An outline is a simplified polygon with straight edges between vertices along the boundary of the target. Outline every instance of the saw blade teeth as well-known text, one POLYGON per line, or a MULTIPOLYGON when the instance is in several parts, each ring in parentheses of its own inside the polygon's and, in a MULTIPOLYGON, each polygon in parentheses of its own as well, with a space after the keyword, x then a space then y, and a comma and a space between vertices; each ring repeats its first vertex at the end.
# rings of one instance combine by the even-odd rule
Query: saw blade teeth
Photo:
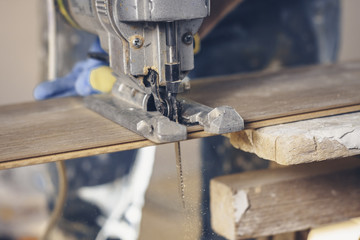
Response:
POLYGON ((185 207, 185 187, 183 173, 182 164, 181 153, 180 142, 176 142, 175 145, 176 163, 176 165, 178 173, 178 178, 180 194, 183 207, 184 209, 185 207))

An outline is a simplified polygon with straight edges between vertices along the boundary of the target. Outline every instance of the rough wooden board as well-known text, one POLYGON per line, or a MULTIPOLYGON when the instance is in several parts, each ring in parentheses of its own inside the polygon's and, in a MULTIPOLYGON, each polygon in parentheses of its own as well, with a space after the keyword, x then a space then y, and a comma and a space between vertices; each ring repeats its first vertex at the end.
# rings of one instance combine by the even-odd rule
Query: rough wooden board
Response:
MULTIPOLYGON (((260 127, 279 123, 360 110, 360 95, 357 90, 360 89, 360 63, 348 63, 338 66, 327 66, 312 68, 304 68, 284 71, 280 73, 260 73, 249 75, 239 75, 206 79, 195 81, 188 97, 210 106, 229 105, 235 107, 245 120, 247 127, 260 127)), ((6 106, 0 106, 0 169, 16 167, 87 156, 137 148, 154 144, 85 108, 80 98, 68 98, 6 106)), ((189 130, 189 139, 200 137, 210 136, 197 127, 193 127, 189 130)))
POLYGON ((212 180, 210 188, 211 200, 212 227, 220 234, 230 239, 237 239, 261 236, 265 236, 288 232, 303 230, 313 227, 340 221, 360 215, 360 158, 343 159, 318 163, 305 164, 283 168, 257 171, 225 176, 212 180))
POLYGON ((360 112, 352 113, 290 123, 256 129, 249 129, 241 132, 229 134, 230 140, 233 145, 241 150, 254 153, 260 157, 271 160, 283 165, 288 165, 346 157, 360 154, 360 112))

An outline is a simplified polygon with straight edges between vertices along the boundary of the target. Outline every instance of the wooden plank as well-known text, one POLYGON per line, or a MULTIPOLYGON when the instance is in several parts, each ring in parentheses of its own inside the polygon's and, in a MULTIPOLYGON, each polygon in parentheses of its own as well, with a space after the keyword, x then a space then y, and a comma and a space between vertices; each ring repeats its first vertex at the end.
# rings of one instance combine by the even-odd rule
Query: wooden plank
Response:
POLYGON ((216 178, 211 181, 210 190, 212 226, 215 231, 229 239, 238 239, 273 235, 281 233, 303 230, 322 225, 341 221, 360 216, 360 158, 351 158, 317 163, 305 164, 283 168, 250 172, 216 178))
POLYGON ((102 146, 125 143, 127 139, 131 139, 132 143, 144 139, 133 132, 123 131, 123 129, 110 121, 102 118, 95 113, 85 108, 80 98, 69 98, 67 99, 58 99, 1 107, 0 111, 1 156, 1 161, 7 161, 13 159, 31 157, 50 154, 61 151, 64 152, 71 150, 86 149, 102 146))
MULTIPOLYGON (((294 116, 347 106, 360 105, 360 62, 349 62, 336 65, 327 65, 320 67, 306 67, 284 70, 279 72, 269 73, 260 73, 203 79, 192 83, 190 97, 194 100, 209 106, 213 107, 221 105, 229 105, 234 107, 244 119, 247 124, 252 124, 266 120, 273 121, 283 117, 294 116)), ((359 108, 355 107, 355 112, 359 108)))
MULTIPOLYGON (((360 109, 360 95, 358 91, 360 87, 360 62, 352 62, 339 65, 296 69, 283 71, 279 73, 259 73, 247 75, 238 75, 205 79, 194 81, 193 85, 188 97, 210 106, 231 105, 245 118, 246 127, 257 127, 291 121, 316 117, 324 115, 328 115, 351 111, 356 111, 360 109)), ((154 144, 85 108, 81 98, 67 98, 5 106, 0 106, 0 169, 15 167, 67 159, 136 148, 154 144)), ((188 129, 189 139, 210 136, 198 127, 192 127, 188 129)))
POLYGON ((274 161, 283 165, 290 165, 315 161, 320 161, 344 157, 352 156, 360 154, 360 112, 307 120, 256 129, 250 129, 240 132, 228 134, 232 145, 244 151, 255 153, 259 157, 274 161))
POLYGON ((245 122, 245 129, 254 129, 281 124, 294 122, 304 120, 324 117, 329 116, 338 115, 347 113, 351 113, 360 111, 360 105, 355 105, 351 106, 347 106, 329 109, 324 110, 320 110, 312 112, 303 113, 287 116, 270 119, 262 120, 251 122, 245 122))

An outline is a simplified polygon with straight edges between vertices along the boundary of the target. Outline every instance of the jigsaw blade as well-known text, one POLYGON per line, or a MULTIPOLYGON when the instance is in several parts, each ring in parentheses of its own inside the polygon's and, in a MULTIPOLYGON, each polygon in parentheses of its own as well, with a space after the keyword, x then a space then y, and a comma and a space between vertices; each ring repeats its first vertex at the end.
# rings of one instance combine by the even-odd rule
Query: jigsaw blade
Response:
POLYGON ((182 204, 185 209, 185 187, 183 175, 182 162, 181 153, 180 142, 175 142, 175 148, 176 160, 176 164, 178 176, 179 187, 182 203, 182 204))

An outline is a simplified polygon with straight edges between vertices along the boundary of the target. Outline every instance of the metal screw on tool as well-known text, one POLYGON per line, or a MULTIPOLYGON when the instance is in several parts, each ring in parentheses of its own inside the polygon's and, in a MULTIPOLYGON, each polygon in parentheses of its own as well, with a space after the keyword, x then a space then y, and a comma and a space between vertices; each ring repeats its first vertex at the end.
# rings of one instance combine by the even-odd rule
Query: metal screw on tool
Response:
POLYGON ((140 38, 137 37, 132 40, 133 47, 137 48, 141 48, 143 44, 143 40, 140 38))
POLYGON ((188 32, 184 34, 182 38, 183 42, 188 45, 192 44, 193 42, 193 36, 191 32, 188 32))

